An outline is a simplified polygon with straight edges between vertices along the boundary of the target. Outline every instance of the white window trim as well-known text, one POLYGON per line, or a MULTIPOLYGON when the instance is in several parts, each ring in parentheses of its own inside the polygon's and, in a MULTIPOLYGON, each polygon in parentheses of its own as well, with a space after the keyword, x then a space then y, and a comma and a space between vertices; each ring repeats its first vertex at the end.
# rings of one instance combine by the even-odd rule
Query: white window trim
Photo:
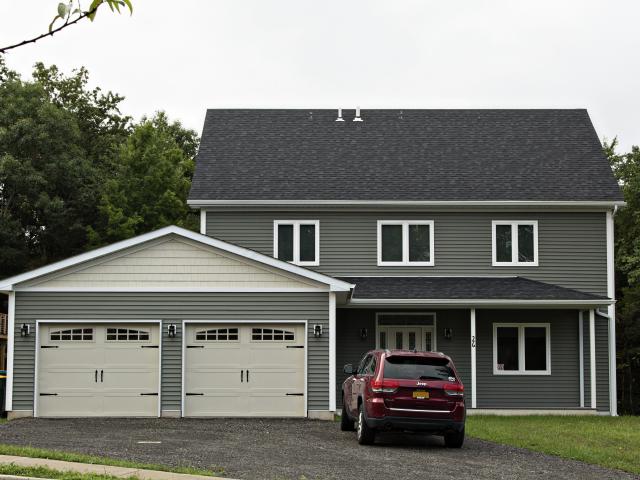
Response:
POLYGON ((434 266, 434 220, 378 220, 377 225, 377 266, 434 266), (430 225, 430 261, 426 262, 414 261, 409 261, 409 225, 430 225), (402 225, 402 261, 388 261, 386 262, 382 260, 382 225, 402 225))
POLYGON ((493 323, 493 375, 551 375, 551 359, 550 336, 550 323, 493 323), (497 327, 518 327, 518 362, 519 370, 497 370, 497 327), (546 370, 525 370, 525 342, 524 329, 527 327, 543 327, 546 331, 546 370))
POLYGON ((319 225, 319 220, 274 220, 274 239, 273 252, 274 258, 278 259, 278 225, 293 225, 293 260, 287 262, 299 266, 319 266, 320 262, 320 244, 319 240, 320 236, 319 225), (300 225, 308 225, 311 224, 315 226, 315 261, 300 261, 300 225))
POLYGON ((538 250, 538 220, 532 220, 512 221, 504 220, 494 220, 492 223, 492 266, 538 266, 539 259, 538 250), (533 225, 534 261, 532 262, 522 262, 518 261, 518 237, 517 226, 520 225, 533 225), (497 260, 496 227, 499 225, 510 225, 512 230, 512 261, 508 262, 498 262, 497 260))

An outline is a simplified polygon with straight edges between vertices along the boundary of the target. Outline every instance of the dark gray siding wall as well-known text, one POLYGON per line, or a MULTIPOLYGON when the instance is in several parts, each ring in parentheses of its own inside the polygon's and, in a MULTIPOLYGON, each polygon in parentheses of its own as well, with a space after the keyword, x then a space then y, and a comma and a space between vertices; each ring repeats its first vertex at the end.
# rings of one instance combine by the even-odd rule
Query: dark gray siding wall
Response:
MULTIPOLYGON (((343 366, 348 363, 357 365, 366 352, 375 348, 376 344, 375 320, 377 312, 398 312, 398 310, 350 309, 337 309, 337 336, 336 345, 337 373, 336 377, 337 383, 337 405, 342 406, 341 385, 348 375, 343 373, 343 366), (364 341, 361 337, 361 328, 367 328, 368 336, 364 341)), ((422 309, 418 311, 434 312, 436 316, 436 322, 437 350, 449 355, 453 360, 465 386, 466 395, 471 395, 471 375, 469 338, 470 332, 470 315, 469 310, 444 310, 422 309), (450 328, 454 331, 451 339, 444 339, 444 328, 450 328)))
POLYGON ((314 268, 327 274, 336 276, 379 275, 518 275, 596 294, 606 295, 606 237, 604 213, 566 212, 469 213, 417 212, 400 213, 378 212, 304 212, 211 212, 207 212, 207 233, 214 237, 273 256, 273 220, 278 219, 318 219, 320 223, 320 266, 314 268), (435 267, 377 267, 377 221, 386 219, 434 219, 435 243, 435 267), (539 267, 491 267, 491 220, 538 220, 539 236, 539 267))
POLYGON ((579 408, 579 385, 578 312, 573 310, 477 310, 477 368, 478 408, 579 408), (550 323, 551 375, 493 375, 493 322, 519 322, 526 323, 537 322, 550 323))
POLYGON ((296 320, 307 321, 309 325, 321 324, 326 334, 319 338, 315 338, 310 327, 308 341, 308 409, 313 410, 327 410, 329 405, 328 321, 329 315, 328 293, 169 293, 35 293, 19 292, 16 296, 16 314, 14 378, 14 410, 31 410, 33 406, 35 335, 20 337, 19 328, 24 323, 30 324, 34 330, 36 320, 84 320, 90 321, 111 320, 131 321, 140 320, 163 320, 162 371, 162 410, 180 410, 181 397, 181 321, 186 320, 219 320, 238 321, 271 320, 275 322, 285 320, 296 320), (170 322, 178 325, 178 335, 174 338, 167 338, 166 327, 170 322))

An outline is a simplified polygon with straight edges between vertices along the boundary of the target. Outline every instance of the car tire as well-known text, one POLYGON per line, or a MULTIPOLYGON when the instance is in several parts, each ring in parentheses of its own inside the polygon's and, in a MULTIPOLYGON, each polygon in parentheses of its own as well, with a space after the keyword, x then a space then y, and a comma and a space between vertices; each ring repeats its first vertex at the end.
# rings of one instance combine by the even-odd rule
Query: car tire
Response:
POLYGON ((445 433, 444 438, 444 442, 446 447, 451 448, 461 448, 464 442, 465 435, 465 431, 464 426, 461 431, 457 432, 451 432, 445 433))
POLYGON ((358 443, 361 445, 369 445, 373 444, 375 440, 375 436, 376 432, 373 428, 369 427, 366 421, 364 410, 364 406, 361 404, 359 408, 358 415, 358 419, 357 426, 356 430, 358 443))
POLYGON ((341 416, 341 421, 340 426, 342 431, 351 431, 351 432, 355 430, 355 423, 349 416, 346 408, 346 404, 343 399, 342 411, 341 416))

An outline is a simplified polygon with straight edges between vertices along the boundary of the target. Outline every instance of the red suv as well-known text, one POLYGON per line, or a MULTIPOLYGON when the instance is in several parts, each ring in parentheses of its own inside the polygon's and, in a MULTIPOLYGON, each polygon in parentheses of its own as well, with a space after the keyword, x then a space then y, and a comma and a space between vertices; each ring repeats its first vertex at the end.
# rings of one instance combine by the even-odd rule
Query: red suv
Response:
POLYGON ((465 409, 464 388, 451 359, 442 353, 399 350, 376 350, 366 353, 356 370, 349 364, 344 366, 344 372, 350 375, 342 384, 342 402, 341 428, 344 432, 356 430, 359 444, 373 444, 377 431, 418 431, 443 436, 447 447, 460 448, 464 441, 465 409))

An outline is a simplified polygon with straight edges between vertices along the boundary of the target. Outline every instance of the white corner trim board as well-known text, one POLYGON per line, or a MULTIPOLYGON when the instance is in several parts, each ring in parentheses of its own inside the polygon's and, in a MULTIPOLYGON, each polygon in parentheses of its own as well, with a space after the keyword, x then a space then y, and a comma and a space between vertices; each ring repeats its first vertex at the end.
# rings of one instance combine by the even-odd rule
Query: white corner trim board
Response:
POLYGON ((477 408, 477 390, 476 386, 477 382, 477 372, 476 353, 477 349, 476 347, 477 343, 476 336, 476 311, 474 307, 470 311, 470 337, 471 359, 471 375, 472 403, 471 408, 477 408))
POLYGON ((8 301, 7 350, 7 375, 5 388, 6 392, 5 397, 5 411, 12 411, 13 378, 14 370, 14 348, 15 326, 15 292, 8 292, 8 301))
POLYGON ((17 284, 66 268, 116 252, 146 242, 172 234, 240 256, 317 282, 327 284, 331 291, 349 292, 353 285, 329 276, 264 255, 257 252, 175 226, 169 226, 161 229, 84 253, 4 280, 0 287, 0 291, 14 291, 17 284))
MULTIPOLYGON (((609 397, 610 411, 612 416, 617 416, 617 380, 616 376, 617 372, 616 363, 616 326, 615 321, 616 313, 614 304, 608 306, 608 315, 609 365, 609 397)), ((606 237, 607 259, 607 296, 615 301, 615 278, 614 255, 614 221, 613 216, 614 212, 608 211, 606 214, 606 237)))
POLYGON ((329 293, 329 409, 332 413, 336 411, 336 339, 336 293, 329 293))
POLYGON ((591 408, 595 409, 597 404, 596 387, 596 358, 595 335, 595 309, 589 309, 589 341, 590 363, 590 379, 591 397, 590 404, 591 408))
POLYGON ((200 232, 202 235, 206 235, 207 216, 207 212, 206 209, 202 208, 200 210, 200 232))

